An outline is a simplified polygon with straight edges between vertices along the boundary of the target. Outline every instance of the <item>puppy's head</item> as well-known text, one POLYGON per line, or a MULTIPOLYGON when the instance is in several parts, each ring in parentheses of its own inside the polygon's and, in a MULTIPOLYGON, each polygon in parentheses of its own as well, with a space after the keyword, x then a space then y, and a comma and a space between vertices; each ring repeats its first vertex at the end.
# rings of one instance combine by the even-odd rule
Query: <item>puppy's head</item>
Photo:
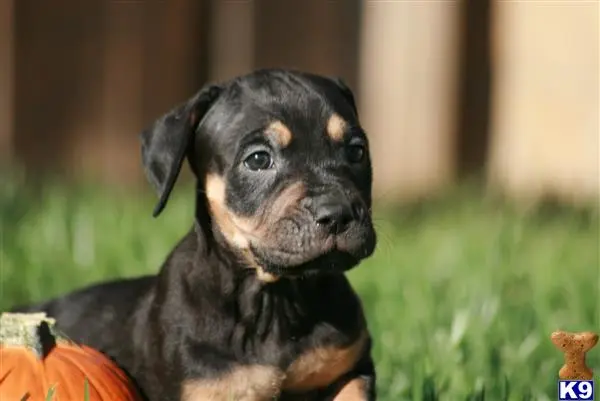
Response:
POLYGON ((148 177, 161 195, 154 215, 159 213, 165 205, 183 162, 187 158, 198 180, 201 196, 197 202, 204 204, 212 231, 218 244, 230 248, 242 257, 245 267, 255 269, 259 279, 266 281, 315 273, 348 270, 374 251, 376 237, 371 220, 371 189, 372 173, 367 138, 360 126, 352 93, 341 81, 313 75, 279 70, 261 70, 220 85, 208 85, 187 102, 163 116, 142 134, 142 156, 148 177))

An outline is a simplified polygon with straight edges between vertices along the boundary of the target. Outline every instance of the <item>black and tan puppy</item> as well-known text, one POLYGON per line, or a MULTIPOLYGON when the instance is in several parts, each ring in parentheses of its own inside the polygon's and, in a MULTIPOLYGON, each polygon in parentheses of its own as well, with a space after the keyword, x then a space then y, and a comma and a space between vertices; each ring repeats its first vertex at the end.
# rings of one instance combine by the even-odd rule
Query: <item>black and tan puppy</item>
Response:
POLYGON ((278 70, 261 70, 218 85, 208 85, 185 103, 168 113, 142 134, 142 156, 147 175, 161 197, 154 215, 163 210, 183 163, 186 158, 197 179, 195 222, 190 232, 177 244, 156 276, 104 283, 25 310, 44 310, 57 319, 60 328, 73 339, 94 346, 114 358, 129 373, 149 400, 221 401, 312 400, 375 400, 375 373, 371 355, 371 341, 360 301, 343 273, 373 253, 377 239, 371 221, 371 168, 367 139, 360 125, 352 93, 341 81, 303 73, 278 70))

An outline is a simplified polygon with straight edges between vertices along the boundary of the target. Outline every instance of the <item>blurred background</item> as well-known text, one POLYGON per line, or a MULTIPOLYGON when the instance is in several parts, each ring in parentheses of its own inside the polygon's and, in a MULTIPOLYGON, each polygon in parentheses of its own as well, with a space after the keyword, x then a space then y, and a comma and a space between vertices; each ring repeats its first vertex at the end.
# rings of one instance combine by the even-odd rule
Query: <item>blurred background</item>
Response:
MULTIPOLYGON (((362 122, 371 140, 379 246, 375 256, 350 275, 367 308, 375 336, 382 400, 487 399, 553 399, 562 356, 548 341, 551 330, 600 330, 600 278, 598 201, 600 196, 599 1, 590 0, 391 0, 387 1, 327 0, 53 0, 0 0, 0 310, 16 303, 42 299, 97 280, 155 272, 170 249, 189 227, 193 210, 189 173, 160 219, 150 218, 154 198, 141 170, 138 135, 144 127, 209 81, 219 81, 262 67, 286 67, 342 77, 355 92, 362 122)), ((590 353, 590 363, 600 369, 600 357, 590 353)))

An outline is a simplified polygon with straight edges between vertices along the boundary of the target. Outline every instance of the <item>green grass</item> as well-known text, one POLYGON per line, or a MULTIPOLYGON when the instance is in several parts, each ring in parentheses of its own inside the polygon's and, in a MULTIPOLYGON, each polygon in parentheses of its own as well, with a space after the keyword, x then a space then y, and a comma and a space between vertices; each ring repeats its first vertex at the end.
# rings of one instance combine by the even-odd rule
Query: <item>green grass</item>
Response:
MULTIPOLYGON (((364 302, 374 340, 380 400, 556 400, 556 378, 563 356, 548 340, 552 330, 600 330, 600 299, 599 220, 597 210, 579 211, 548 207, 537 210, 521 211, 504 202, 482 196, 478 191, 469 188, 458 190, 439 199, 376 214, 379 243, 376 255, 348 274, 364 302)), ((155 198, 148 195, 118 195, 88 188, 68 189, 58 185, 28 191, 14 180, 0 183, 0 267, 1 279, 0 310, 16 303, 43 299, 101 279, 155 272, 168 252, 189 227, 193 206, 189 198, 189 186, 180 186, 162 216, 155 220, 150 215, 155 198)), ((588 354, 588 364, 600 374, 600 350, 600 345, 588 354)))

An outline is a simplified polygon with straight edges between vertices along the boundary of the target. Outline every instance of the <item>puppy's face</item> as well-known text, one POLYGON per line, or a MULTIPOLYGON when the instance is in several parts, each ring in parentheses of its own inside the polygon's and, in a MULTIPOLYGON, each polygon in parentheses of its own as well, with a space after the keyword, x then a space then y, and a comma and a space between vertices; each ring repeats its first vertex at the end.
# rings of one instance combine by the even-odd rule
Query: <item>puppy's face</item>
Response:
POLYGON ((371 186, 372 174, 367 139, 359 123, 351 94, 346 87, 335 81, 317 76, 278 71, 261 71, 235 80, 223 88, 197 128, 192 144, 191 163, 203 185, 212 225, 218 240, 241 255, 246 266, 256 270, 259 278, 270 282, 284 276, 294 276, 330 271, 343 271, 353 267, 362 259, 372 254, 377 239, 371 221, 371 186))

